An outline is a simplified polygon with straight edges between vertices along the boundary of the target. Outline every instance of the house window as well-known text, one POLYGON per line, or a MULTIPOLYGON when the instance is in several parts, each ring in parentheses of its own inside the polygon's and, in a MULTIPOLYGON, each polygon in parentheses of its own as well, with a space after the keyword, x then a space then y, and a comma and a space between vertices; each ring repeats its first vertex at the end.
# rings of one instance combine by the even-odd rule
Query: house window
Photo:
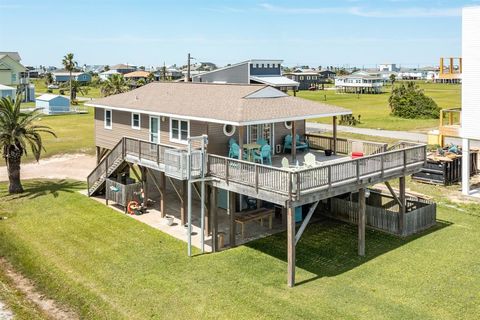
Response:
POLYGON ((304 80, 304 76, 300 76, 300 78, 299 76, 300 80, 304 80))
POLYGON ((105 109, 104 114, 104 128, 107 129, 112 129, 112 110, 109 109, 105 109))
POLYGON ((236 127, 232 125, 229 124, 225 124, 223 127, 223 131, 225 135, 231 137, 229 136, 233 136, 236 130, 236 127))
POLYGON ((189 136, 189 121, 185 120, 173 119, 171 119, 170 124, 170 140, 174 142, 182 143, 186 144, 189 136))
POLYGON ((270 64, 267 64, 267 68, 270 68, 270 64))
POLYGON ((262 64, 261 67, 264 68, 264 64, 262 64))
POLYGON ((132 113, 131 125, 133 129, 140 129, 141 127, 141 121, 140 114, 136 113, 132 113))
POLYGON ((13 83, 17 81, 17 74, 13 73, 12 72, 11 77, 13 83))
POLYGON ((259 64, 255 64, 256 68, 259 68, 259 64))

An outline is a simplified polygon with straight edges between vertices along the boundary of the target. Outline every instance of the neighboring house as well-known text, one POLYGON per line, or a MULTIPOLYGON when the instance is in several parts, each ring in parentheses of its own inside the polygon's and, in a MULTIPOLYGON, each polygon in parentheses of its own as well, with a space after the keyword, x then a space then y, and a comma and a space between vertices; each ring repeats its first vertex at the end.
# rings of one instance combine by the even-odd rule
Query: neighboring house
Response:
POLYGON ((336 74, 336 72, 329 70, 322 70, 318 73, 323 77, 321 78, 332 80, 335 78, 336 74))
MULTIPOLYGON (((480 6, 474 7, 467 7, 463 9, 462 20, 462 53, 464 66, 462 77, 462 102, 460 135, 463 141, 462 145, 462 192, 466 195, 471 194, 470 185, 470 171, 471 167, 470 158, 470 140, 480 141, 480 128, 479 124, 480 116, 480 77, 479 79, 480 70, 480 6)), ((476 189, 473 193, 480 194, 480 189, 476 189)))
POLYGON ((318 72, 294 72, 290 73, 284 73, 283 75, 288 78, 298 83, 299 83, 298 90, 302 90, 317 89, 324 84, 327 83, 327 79, 323 78, 318 72))
POLYGON ((26 69, 20 62, 20 57, 17 52, 0 52, 0 84, 10 86, 14 86, 28 83, 28 79, 26 76, 26 69))
POLYGON ((436 78, 436 82, 447 83, 460 83, 462 79, 462 58, 451 57, 447 59, 443 58, 440 58, 439 69, 438 77, 436 78), (445 65, 445 60, 449 61, 447 65, 445 65))
POLYGON ((137 81, 141 79, 145 80, 145 82, 150 74, 150 72, 144 71, 134 71, 123 75, 126 80, 137 81))
POLYGON ((385 64, 379 64, 378 66, 378 70, 376 71, 385 72, 396 72, 400 71, 400 68, 395 65, 397 64, 387 63, 385 64))
MULTIPOLYGON (((61 83, 68 82, 70 79, 70 73, 66 71, 57 71, 52 73, 53 81, 56 83, 61 83)), ((91 82, 92 78, 91 74, 83 72, 72 72, 71 75, 73 80, 83 83, 86 83, 91 82)))
POLYGON ((109 67, 109 70, 115 71, 122 74, 126 74, 137 70, 137 67, 132 65, 122 64, 119 64, 109 67))
POLYGON ((274 60, 252 59, 214 70, 215 71, 206 72, 196 75, 192 75, 192 82, 221 83, 252 84, 265 84, 284 91, 290 89, 297 90, 299 83, 281 75, 281 66, 282 60, 274 60))
POLYGON ((426 146, 404 143, 387 152, 385 144, 361 142, 351 143, 344 139, 340 144, 336 135, 336 121, 339 116, 351 114, 351 110, 291 96, 268 85, 158 82, 154 82, 131 91, 98 99, 86 104, 94 108, 94 129, 98 165, 87 178, 89 196, 105 197, 106 203, 111 201, 133 211, 131 199, 136 199, 148 207, 147 215, 166 232, 176 232, 177 237, 190 239, 189 248, 194 236, 198 247, 209 246, 213 252, 219 250, 220 238, 224 240, 224 247, 232 247, 253 238, 287 229, 288 286, 295 285, 295 246, 312 216, 321 214, 330 203, 329 199, 343 195, 343 199, 354 199, 349 205, 358 222, 358 246, 360 256, 365 254, 365 223, 374 219, 366 220, 366 187, 394 179, 399 179, 400 193, 390 198, 398 200, 399 213, 388 217, 398 234, 406 236, 414 224, 406 221, 421 221, 411 215, 407 217, 414 206, 408 206, 405 194, 405 177, 421 169, 426 159, 426 146), (306 119, 331 118, 333 136, 306 135, 306 119), (360 156, 364 153, 370 157, 352 159, 350 155, 360 156), (248 222, 269 221, 268 226, 248 222), (201 150, 201 140, 207 145, 201 150), (242 226, 240 235, 235 229, 242 226), (144 201, 134 194, 142 194, 144 201), (169 227, 161 221, 170 221, 169 227), (313 150, 301 152, 299 148, 313 150), (334 152, 334 157, 325 155, 334 152))
POLYGON ((36 108, 42 108, 41 112, 49 115, 60 114, 70 112, 70 101, 67 97, 59 95, 49 94, 44 94, 38 97, 37 97, 35 102, 36 108))
POLYGON ((109 70, 107 71, 102 72, 99 74, 99 78, 103 81, 104 81, 110 78, 112 75, 117 74, 122 74, 116 70, 109 70))
POLYGON ((3 98, 9 97, 13 99, 17 98, 16 97, 16 88, 0 84, 0 99, 3 98))
POLYGON ((337 76, 335 79, 335 88, 337 92, 346 93, 356 93, 360 94, 371 93, 382 93, 383 91, 384 80, 382 78, 379 73, 370 73, 363 71, 358 71, 349 75, 343 76, 337 76))
POLYGON ((403 69, 399 72, 398 72, 397 76, 399 80, 426 80, 428 72, 425 70, 414 68, 411 68, 407 69, 403 69))

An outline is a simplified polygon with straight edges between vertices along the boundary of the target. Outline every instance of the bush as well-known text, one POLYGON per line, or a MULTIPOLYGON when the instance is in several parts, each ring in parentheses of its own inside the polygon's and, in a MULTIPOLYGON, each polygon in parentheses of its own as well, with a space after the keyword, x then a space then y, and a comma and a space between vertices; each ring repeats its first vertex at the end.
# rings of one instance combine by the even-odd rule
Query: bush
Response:
POLYGON ((412 119, 416 118, 431 119, 437 119, 440 115, 440 109, 433 99, 425 95, 423 91, 413 82, 407 82, 407 84, 402 84, 392 89, 391 95, 389 98, 389 103, 391 110, 391 114, 403 118, 412 119))

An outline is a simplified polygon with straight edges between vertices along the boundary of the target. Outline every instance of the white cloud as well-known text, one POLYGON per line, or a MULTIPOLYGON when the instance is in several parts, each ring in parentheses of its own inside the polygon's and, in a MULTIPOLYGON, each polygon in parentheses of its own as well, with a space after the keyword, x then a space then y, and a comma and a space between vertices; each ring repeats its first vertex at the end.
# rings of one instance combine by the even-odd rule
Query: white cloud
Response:
POLYGON ((271 12, 289 14, 323 14, 327 13, 336 14, 345 14, 363 17, 380 18, 407 18, 430 17, 452 17, 461 16, 461 8, 434 8, 414 7, 402 8, 380 9, 370 9, 363 7, 356 6, 336 7, 299 7, 295 8, 278 6, 267 3, 263 3, 259 6, 267 11, 271 12))

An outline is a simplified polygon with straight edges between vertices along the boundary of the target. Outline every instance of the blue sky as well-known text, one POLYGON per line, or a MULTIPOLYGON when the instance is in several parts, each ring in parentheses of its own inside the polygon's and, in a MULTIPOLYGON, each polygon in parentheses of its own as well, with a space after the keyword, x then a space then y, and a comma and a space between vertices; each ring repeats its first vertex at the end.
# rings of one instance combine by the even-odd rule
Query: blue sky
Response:
POLYGON ((391 62, 407 66, 438 64, 439 56, 458 56, 461 52, 461 7, 468 5, 480 5, 480 0, 319 0, 315 1, 299 0, 282 1, 264 0, 211 1, 189 0, 165 1, 136 0, 0 0, 0 51, 19 51, 26 65, 59 65, 63 54, 73 51, 79 64, 106 64, 127 63, 141 65, 184 64, 188 51, 200 61, 210 61, 222 65, 252 58, 268 58, 283 59, 285 65, 307 64, 311 66, 326 65, 353 65, 371 67, 378 63, 391 62))

